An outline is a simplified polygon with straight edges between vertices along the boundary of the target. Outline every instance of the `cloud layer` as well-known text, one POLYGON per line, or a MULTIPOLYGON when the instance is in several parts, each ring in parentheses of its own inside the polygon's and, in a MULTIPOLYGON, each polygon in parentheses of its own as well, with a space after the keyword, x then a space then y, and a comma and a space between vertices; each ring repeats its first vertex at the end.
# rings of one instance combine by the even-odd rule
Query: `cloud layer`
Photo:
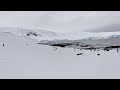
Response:
POLYGON ((115 24, 119 25, 120 21, 120 11, 29 11, 31 12, 27 11, 0 11, 0 26, 14 26, 19 27, 32 28, 36 28, 45 29, 57 32, 64 32, 85 31, 91 31, 96 28, 107 26, 114 24, 115 26, 115 24))

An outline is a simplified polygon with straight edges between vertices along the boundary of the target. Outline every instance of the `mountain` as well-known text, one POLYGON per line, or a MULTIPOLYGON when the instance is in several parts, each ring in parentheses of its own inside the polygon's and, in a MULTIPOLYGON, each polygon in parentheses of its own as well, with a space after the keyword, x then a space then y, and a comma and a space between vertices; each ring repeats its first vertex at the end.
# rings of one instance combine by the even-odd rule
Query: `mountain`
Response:
POLYGON ((0 32, 10 33, 16 35, 29 38, 35 39, 39 41, 44 40, 75 40, 86 39, 90 40, 91 39, 97 39, 112 38, 118 38, 120 37, 120 33, 119 31, 117 32, 80 32, 66 33, 62 34, 64 33, 58 33, 46 30, 32 29, 27 29, 16 27, 0 27, 0 32))
POLYGON ((1 27, 0 30, 0 32, 7 32, 11 33, 15 35, 23 36, 35 39, 39 40, 47 38, 52 38, 60 35, 58 33, 45 30, 31 29, 27 29, 16 27, 1 27))

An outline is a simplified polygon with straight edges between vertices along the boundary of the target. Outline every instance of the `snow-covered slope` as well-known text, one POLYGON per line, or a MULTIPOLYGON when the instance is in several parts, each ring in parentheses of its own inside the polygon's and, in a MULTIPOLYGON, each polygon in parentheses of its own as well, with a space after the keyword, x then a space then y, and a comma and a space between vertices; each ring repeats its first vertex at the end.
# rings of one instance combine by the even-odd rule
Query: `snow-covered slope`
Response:
POLYGON ((39 40, 50 38, 48 39, 52 38, 56 38, 55 37, 60 35, 58 33, 45 30, 29 29, 27 29, 16 27, 1 27, 0 30, 0 32, 9 32, 15 35, 23 36, 36 39, 39 40))
MULTIPOLYGON (((84 50, 80 51, 79 49, 75 50, 75 52, 73 48, 62 48, 58 47, 55 51, 54 48, 46 45, 39 45, 37 40, 29 37, 24 36, 24 34, 20 35, 11 32, 7 32, 3 31, 5 32, 0 32, 0 78, 4 79, 15 78, 38 78, 43 79, 58 78, 70 78, 74 79, 78 78, 82 79, 91 78, 98 78, 96 79, 103 78, 109 78, 113 79, 120 78, 120 69, 119 71, 120 66, 120 62, 119 58, 120 56, 120 52, 117 53, 116 50, 112 50, 108 52, 102 51, 94 51, 96 52, 84 50), (79 53, 83 53, 83 55, 79 56, 76 55, 79 53), (3 48, 3 44, 5 45, 3 48), (99 56, 96 54, 100 54, 99 56)), ((95 40, 92 42, 91 40, 85 39, 84 42, 96 43, 98 42, 102 43, 101 42, 108 39, 110 42, 106 44, 115 44, 120 43, 119 37, 119 33, 111 33, 102 36, 109 36, 111 37, 107 38, 103 38, 99 40, 101 41, 95 40), (110 36, 114 34, 116 36, 110 36)), ((61 43, 72 42, 68 40, 63 40, 63 42, 61 43)), ((54 40, 58 43, 60 41, 56 40, 54 40)), ((93 37, 92 34, 91 32, 91 36, 93 37)), ((80 36, 76 38, 78 39, 80 36)))
MULTIPOLYGON (((12 46, 24 45, 25 47, 27 44, 31 44, 32 46, 33 43, 37 43, 38 41, 35 39, 30 38, 16 35, 13 34, 8 32, 0 32, 0 43, 2 46, 3 43, 7 46, 5 47, 9 46, 13 47, 12 46)), ((16 48, 16 47, 15 46, 15 48, 16 48)))
POLYGON ((34 40, 27 37, 24 37, 16 35, 9 33, 1 32, 0 35, 0 78, 3 79, 9 79, 24 78, 28 78, 32 79, 36 78, 45 79, 50 79, 50 78, 54 79, 58 78, 59 79, 63 78, 61 79, 67 78, 74 79, 85 78, 83 79, 90 78, 98 78, 96 79, 103 78, 109 78, 113 79, 116 78, 120 78, 120 69, 119 71, 120 66, 120 62, 119 57, 120 57, 120 53, 117 53, 116 50, 113 50, 109 52, 99 51, 94 52, 92 51, 88 51, 82 50, 84 51, 77 50, 73 51, 75 50, 71 48, 59 48, 58 46, 57 50, 54 51, 54 48, 52 47, 40 45, 37 44, 37 41, 34 40), (75 55, 78 53, 83 53, 83 55, 79 56, 75 55), (98 53, 102 55, 99 56, 97 55, 98 53), (4 42, 5 46, 3 48, 3 44, 4 42))
POLYGON ((20 28, 16 27, 0 27, 0 32, 8 32, 13 34, 16 35, 27 37, 35 39, 39 41, 42 40, 53 40, 58 39, 62 40, 66 39, 71 40, 88 39, 95 39, 108 38, 112 38, 116 37, 119 38, 120 36, 120 32, 83 32, 67 33, 62 34, 64 33, 58 33, 45 30, 29 29, 20 28))

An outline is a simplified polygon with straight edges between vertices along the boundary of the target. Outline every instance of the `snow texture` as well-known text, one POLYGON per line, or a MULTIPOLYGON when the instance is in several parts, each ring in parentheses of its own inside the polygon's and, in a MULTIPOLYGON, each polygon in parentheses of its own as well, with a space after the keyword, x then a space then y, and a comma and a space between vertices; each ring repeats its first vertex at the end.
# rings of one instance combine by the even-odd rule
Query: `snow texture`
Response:
POLYGON ((43 78, 48 79, 52 78, 53 79, 60 78, 64 79, 69 78, 74 78, 72 79, 79 78, 106 78, 104 79, 109 78, 115 79, 116 78, 120 78, 120 69, 119 71, 120 66, 120 62, 119 57, 120 59, 120 54, 119 50, 113 49, 108 52, 103 50, 94 51, 86 50, 82 50, 72 47, 66 47, 68 48, 38 44, 44 41, 44 43, 52 42, 53 43, 70 43, 74 44, 76 41, 80 43, 85 43, 98 46, 99 45, 95 45, 99 43, 103 46, 113 46, 120 45, 120 34, 119 32, 103 33, 88 33, 88 32, 76 35, 76 38, 72 39, 73 38, 75 34, 62 34, 51 32, 45 31, 41 31, 37 32, 32 30, 26 30, 18 28, 18 29, 8 29, 4 30, 1 27, 0 32, 0 78, 30 78, 43 78), (78 38, 83 36, 81 36, 81 35, 86 36, 82 38, 78 38), (66 40, 63 39, 64 36, 66 40), (53 38, 49 37, 53 36, 53 38), (26 34, 31 34, 29 35, 26 34))

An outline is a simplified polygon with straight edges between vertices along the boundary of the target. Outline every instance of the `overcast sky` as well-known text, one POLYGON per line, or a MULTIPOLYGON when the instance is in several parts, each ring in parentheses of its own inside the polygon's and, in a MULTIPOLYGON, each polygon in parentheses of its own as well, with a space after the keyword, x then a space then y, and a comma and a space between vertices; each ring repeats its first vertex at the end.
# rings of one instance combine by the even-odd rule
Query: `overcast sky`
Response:
POLYGON ((65 32, 84 31, 88 30, 89 31, 95 28, 98 28, 104 26, 115 24, 119 24, 120 22, 120 11, 0 11, 0 26, 13 26, 17 27, 32 28, 39 28, 53 31, 58 32, 65 32))

